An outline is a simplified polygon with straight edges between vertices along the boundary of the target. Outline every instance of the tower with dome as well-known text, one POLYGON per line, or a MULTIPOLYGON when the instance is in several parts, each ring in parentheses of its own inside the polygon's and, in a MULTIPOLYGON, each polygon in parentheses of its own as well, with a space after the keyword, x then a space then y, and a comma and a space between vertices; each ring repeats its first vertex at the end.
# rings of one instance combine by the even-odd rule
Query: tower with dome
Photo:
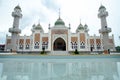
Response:
POLYGON ((5 50, 7 51, 11 50, 14 52, 24 52, 29 53, 27 52, 35 53, 36 52, 40 53, 43 49, 43 47, 48 54, 50 54, 56 52, 57 55, 57 51, 59 51, 67 53, 75 51, 76 49, 80 52, 84 52, 101 51, 105 51, 105 53, 108 49, 112 51, 115 51, 114 36, 109 36, 109 32, 111 32, 111 28, 107 27, 107 22, 106 17, 108 16, 108 12, 107 12, 105 7, 102 4, 100 7, 98 11, 99 11, 98 16, 101 20, 101 29, 99 30, 100 34, 100 36, 92 35, 94 36, 89 35, 88 32, 89 31, 88 26, 87 24, 83 25, 80 21, 80 25, 79 23, 75 33, 72 33, 70 27, 74 27, 72 26, 66 26, 65 23, 60 16, 60 14, 58 18, 55 22, 53 26, 49 26, 49 30, 48 33, 44 33, 44 31, 41 24, 40 23, 32 25, 32 34, 29 36, 21 36, 19 35, 21 31, 19 28, 19 19, 22 18, 21 9, 19 5, 14 8, 14 12, 12 14, 13 18, 14 16, 13 27, 9 29, 9 32, 13 35, 9 36, 6 36, 6 41, 5 50))

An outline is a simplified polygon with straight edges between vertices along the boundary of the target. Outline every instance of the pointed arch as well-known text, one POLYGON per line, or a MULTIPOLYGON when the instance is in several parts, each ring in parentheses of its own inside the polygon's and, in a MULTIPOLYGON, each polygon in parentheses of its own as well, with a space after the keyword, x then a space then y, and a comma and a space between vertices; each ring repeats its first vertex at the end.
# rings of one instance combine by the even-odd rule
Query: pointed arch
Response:
POLYGON ((63 39, 60 37, 56 39, 53 44, 53 50, 59 50, 66 51, 66 44, 64 40, 65 39, 63 39))

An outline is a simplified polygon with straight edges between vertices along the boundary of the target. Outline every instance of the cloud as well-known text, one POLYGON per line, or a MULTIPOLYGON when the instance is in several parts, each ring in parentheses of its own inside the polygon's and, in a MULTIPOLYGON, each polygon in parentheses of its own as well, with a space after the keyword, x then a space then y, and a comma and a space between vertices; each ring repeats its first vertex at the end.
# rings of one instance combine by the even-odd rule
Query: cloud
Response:
POLYGON ((57 4, 56 0, 42 0, 42 4, 49 9, 54 10, 52 11, 57 10, 60 8, 58 2, 57 4))
MULTIPOLYGON (((95 34, 99 35, 99 34, 98 30, 101 28, 100 21, 97 16, 98 12, 98 9, 100 5, 101 5, 101 1, 97 0, 68 0, 70 1, 66 0, 0 0, 0 7, 1 13, 0 18, 0 27, 3 27, 0 30, 2 36, 0 38, 4 36, 9 33, 10 34, 8 31, 9 28, 12 27, 13 22, 13 18, 11 15, 12 12, 15 6, 19 4, 22 10, 23 17, 20 21, 20 28, 22 31, 21 35, 27 34, 30 35, 31 33, 30 29, 31 29, 33 24, 35 23, 36 25, 40 20, 40 23, 45 31, 46 32, 48 32, 48 25, 50 22, 51 26, 54 26, 54 22, 57 20, 58 16, 58 10, 60 7, 61 11, 61 16, 67 27, 70 22, 71 26, 71 32, 75 32, 75 31, 79 24, 81 18, 81 22, 84 26, 85 23, 88 24, 89 30, 90 28, 89 34, 91 35, 95 34), (2 33, 4 32, 5 34, 2 33)), ((117 1, 111 0, 104 0, 103 2, 102 0, 102 4, 105 5, 106 8, 109 13, 109 17, 107 18, 108 26, 112 28, 113 31, 112 31, 110 35, 113 33, 115 34, 115 41, 118 45, 119 40, 117 37, 119 34, 120 36, 118 26, 120 26, 119 22, 120 12, 119 10, 118 12, 119 3, 120 1, 118 0, 117 1)))
POLYGON ((52 15, 49 14, 53 14, 54 16, 55 11, 52 6, 54 3, 50 2, 49 2, 51 6, 51 9, 47 8, 49 7, 46 7, 45 3, 44 5, 43 2, 39 2, 39 4, 37 3, 36 5, 35 3, 33 4, 29 3, 31 4, 27 4, 29 5, 27 6, 24 4, 21 5, 25 5, 22 9, 23 18, 21 19, 20 26, 23 31, 22 34, 26 34, 26 32, 30 33, 32 31, 28 31, 28 27, 29 29, 32 28, 33 23, 34 24, 38 24, 40 22, 42 24, 44 25, 42 25, 44 30, 45 30, 45 32, 49 31, 47 30, 48 28, 47 24, 53 19, 54 19, 52 15), (34 7, 29 6, 31 5, 34 7))

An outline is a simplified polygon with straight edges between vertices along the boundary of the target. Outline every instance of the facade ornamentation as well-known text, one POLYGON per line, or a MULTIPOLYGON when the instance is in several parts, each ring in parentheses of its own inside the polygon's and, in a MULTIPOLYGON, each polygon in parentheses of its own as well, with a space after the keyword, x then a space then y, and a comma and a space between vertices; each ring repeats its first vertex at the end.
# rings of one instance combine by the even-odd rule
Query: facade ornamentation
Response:
POLYGON ((64 22, 61 18, 59 14, 59 17, 52 28, 49 23, 49 33, 44 33, 44 31, 40 23, 36 24, 33 24, 32 29, 32 35, 28 36, 19 36, 19 34, 21 31, 19 28, 19 20, 22 16, 21 11, 22 11, 20 7, 21 6, 16 6, 12 15, 14 17, 13 28, 11 28, 10 27, 9 32, 11 32, 12 36, 6 36, 6 44, 5 51, 13 49, 11 50, 18 52, 41 52, 44 47, 45 49, 45 51, 75 51, 76 48, 79 51, 102 51, 110 49, 111 51, 115 51, 114 38, 114 36, 109 36, 108 33, 111 32, 111 28, 108 28, 107 25, 106 17, 108 16, 108 12, 107 12, 105 7, 104 6, 100 6, 99 11, 98 17, 101 19, 101 29, 99 30, 100 34, 100 36, 95 36, 97 35, 91 36, 88 33, 89 29, 87 24, 83 25, 82 23, 79 24, 77 30, 76 28, 76 33, 71 33, 70 28, 70 23, 68 27, 64 25, 66 24, 64 22))

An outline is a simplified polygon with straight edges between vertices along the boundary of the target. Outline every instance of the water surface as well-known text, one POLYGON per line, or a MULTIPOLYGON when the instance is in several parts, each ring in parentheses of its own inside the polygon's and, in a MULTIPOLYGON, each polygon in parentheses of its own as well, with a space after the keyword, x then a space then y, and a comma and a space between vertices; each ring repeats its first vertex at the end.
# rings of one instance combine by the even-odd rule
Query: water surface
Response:
POLYGON ((0 56, 0 80, 120 80, 120 56, 0 56))

